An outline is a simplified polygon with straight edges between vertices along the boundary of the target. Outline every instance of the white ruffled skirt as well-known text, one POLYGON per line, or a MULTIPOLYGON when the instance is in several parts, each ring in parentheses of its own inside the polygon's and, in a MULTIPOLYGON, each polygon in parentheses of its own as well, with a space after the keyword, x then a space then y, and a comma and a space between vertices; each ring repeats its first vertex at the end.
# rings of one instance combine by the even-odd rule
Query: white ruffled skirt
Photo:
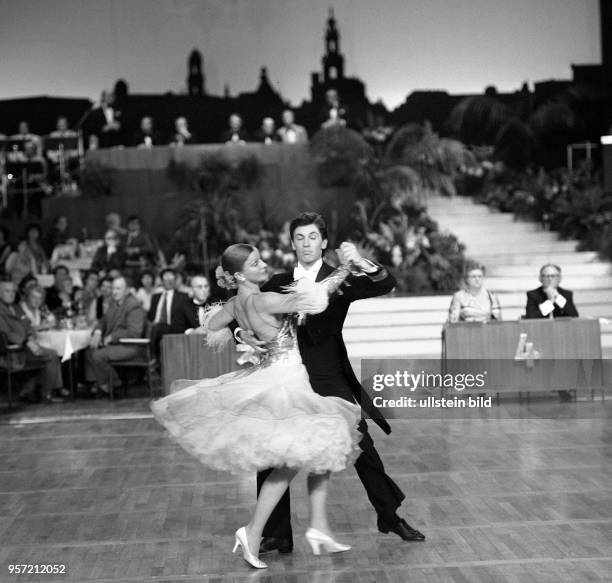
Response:
POLYGON ((357 429, 361 416, 359 406, 339 398, 320 396, 311 389, 307 373, 296 350, 293 358, 250 369, 226 374, 216 378, 196 381, 177 381, 176 386, 179 390, 151 404, 152 413, 182 448, 211 468, 235 473, 244 471, 253 472, 274 467, 288 467, 316 473, 341 470, 353 463, 360 453, 358 444, 362 436, 357 429))

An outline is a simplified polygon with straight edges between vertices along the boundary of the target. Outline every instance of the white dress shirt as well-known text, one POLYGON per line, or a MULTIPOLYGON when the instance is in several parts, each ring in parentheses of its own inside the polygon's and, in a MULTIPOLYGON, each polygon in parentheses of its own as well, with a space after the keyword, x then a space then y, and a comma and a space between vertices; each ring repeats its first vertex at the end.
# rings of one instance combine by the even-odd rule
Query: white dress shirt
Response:
POLYGON ((174 290, 167 290, 162 293, 157 306, 155 318, 154 323, 159 323, 161 319, 162 307, 165 299, 166 315, 166 321, 169 326, 171 323, 171 307, 173 298, 174 290))
POLYGON ((323 262, 321 258, 308 268, 304 268, 300 263, 294 269, 293 277, 295 281, 304 278, 311 282, 315 282, 319 271, 321 269, 323 262))

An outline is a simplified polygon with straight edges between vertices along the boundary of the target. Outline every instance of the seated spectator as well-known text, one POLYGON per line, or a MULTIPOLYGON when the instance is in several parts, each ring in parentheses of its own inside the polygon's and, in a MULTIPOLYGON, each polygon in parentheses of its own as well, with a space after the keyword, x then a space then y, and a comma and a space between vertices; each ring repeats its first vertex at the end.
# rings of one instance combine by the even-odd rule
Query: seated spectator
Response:
POLYGON ((89 314, 87 318, 91 318, 91 321, 100 321, 106 313, 107 313, 112 301, 112 286, 113 278, 107 276, 101 280, 99 288, 99 294, 94 304, 94 312, 89 314))
POLYGON ((541 318, 578 317, 578 312, 573 301, 573 293, 569 290, 560 287, 562 272, 559 266, 552 264, 544 264, 540 270, 539 279, 542 285, 538 288, 527 292, 526 319, 541 318))
POLYGON ((276 133, 275 123, 273 118, 269 117, 264 117, 260 129, 256 132, 255 139, 258 143, 259 142, 266 144, 271 144, 274 142, 278 141, 278 137, 276 133))
POLYGON ((66 244, 70 238, 68 218, 62 215, 56 217, 51 228, 47 232, 43 239, 43 247, 48 257, 50 258, 56 246, 66 244))
POLYGON ((291 109, 287 109, 282 112, 282 122, 283 124, 279 129, 277 133, 280 140, 284 143, 292 144, 308 142, 308 135, 304 127, 295 123, 294 113, 291 109))
POLYGON ((204 275, 198 274, 191 277, 191 282, 192 297, 181 304, 177 320, 177 328, 189 335, 200 327, 202 320, 205 308, 215 302, 210 297, 210 284, 208 280, 204 275))
POLYGON ((5 334, 9 343, 18 345, 24 348, 27 363, 38 364, 44 364, 41 372, 35 377, 34 382, 27 383, 19 395, 20 399, 32 402, 37 402, 35 382, 39 384, 42 390, 43 402, 48 403, 64 402, 62 398, 57 396, 57 391, 66 392, 63 386, 59 358, 55 352, 40 346, 36 337, 36 332, 32 327, 29 320, 15 303, 16 287, 14 283, 9 281, 1 281, 0 286, 0 331, 5 334))
POLYGON ((6 262, 12 251, 11 246, 9 242, 9 231, 4 227, 0 225, 0 278, 5 272, 6 266, 6 262))
POLYGON ((36 274, 46 273, 49 267, 48 259, 42 244, 42 235, 41 228, 36 224, 31 224, 26 227, 26 240, 31 253, 36 263, 36 274))
POLYGON ((53 270, 54 281, 52 286, 46 291, 46 303, 50 311, 54 312, 62 305, 62 299, 60 298, 60 294, 63 290, 63 281, 66 279, 70 279, 70 274, 68 268, 62 264, 58 264, 53 270))
POLYGON ((148 313, 150 309, 152 297, 155 292, 155 277, 152 271, 148 270, 144 270, 140 275, 139 281, 140 285, 135 295, 143 309, 148 313))
POLYGON ((243 123, 242 118, 237 114, 235 113, 230 115, 228 122, 229 126, 221 135, 221 141, 226 143, 235 144, 243 144, 249 141, 249 135, 247 131, 242 128, 243 123))
POLYGON ((5 271, 11 280, 15 285, 19 285, 22 280, 29 274, 36 275, 40 274, 36 261, 28 245, 26 240, 20 240, 16 250, 11 253, 7 259, 5 266, 5 271))
POLYGON ((140 130, 134 135, 133 145, 140 148, 150 148, 154 146, 162 145, 160 134, 154 129, 154 125, 152 117, 146 116, 141 119, 140 130))
POLYGON ((449 310, 449 322, 486 322, 490 320, 501 320, 501 309, 498 297, 483 286, 485 270, 483 265, 471 263, 466 266, 464 273, 465 288, 456 292, 453 296, 449 310))
POLYGON ((123 245, 127 236, 127 229, 122 226, 121 222, 121 218, 119 214, 115 212, 110 212, 105 217, 105 222, 106 230, 113 230, 119 235, 120 239, 120 243, 123 245))
POLYGON ((140 271, 141 263, 141 257, 145 257, 149 261, 153 262, 156 256, 156 248, 151 237, 146 233, 141 230, 141 223, 139 217, 133 215, 128 218, 127 224, 128 230, 125 249, 127 257, 125 266, 129 271, 132 278, 140 271))
POLYGON ((21 310, 32 326, 33 330, 38 331, 48 329, 54 326, 56 322, 54 315, 50 312, 45 304, 45 290, 36 283, 31 284, 26 287, 23 294, 23 298, 19 305, 21 310))
POLYGON ((120 238, 117 232, 112 229, 108 229, 104 236, 104 244, 98 248, 92 260, 91 269, 101 277, 108 275, 111 270, 116 269, 121 271, 125 268, 127 257, 126 253, 121 246, 120 242, 120 238))
POLYGON ((71 277, 66 277, 61 280, 59 291, 57 295, 57 299, 60 303, 53 310, 55 317, 59 320, 67 318, 71 318, 77 315, 79 311, 80 300, 81 296, 81 290, 75 286, 71 277))
POLYGON ((90 324, 94 323, 97 318, 95 313, 96 309, 96 303, 99 293, 99 288, 100 278, 97 272, 89 270, 85 275, 84 283, 80 298, 79 312, 86 316, 87 323, 90 324))
POLYGON ((183 293, 176 290, 176 274, 174 270, 170 268, 165 268, 160 274, 163 287, 163 291, 156 293, 152 296, 151 305, 148 314, 149 321, 153 323, 151 334, 151 343, 155 354, 159 362, 161 337, 166 334, 184 332, 179 327, 179 315, 181 308, 181 304, 188 300, 187 296, 183 293))
POLYGON ((188 127, 188 123, 186 117, 178 117, 175 121, 175 130, 170 143, 171 145, 180 146, 196 143, 195 137, 188 127))
POLYGON ((120 344, 120 340, 126 338, 141 338, 144 332, 146 316, 135 297, 130 294, 126 278, 118 277, 112 281, 112 302, 108 311, 96 325, 92 334, 89 347, 85 354, 86 365, 85 370, 87 380, 94 383, 91 391, 93 395, 109 395, 111 386, 116 387, 121 386, 118 376, 112 365, 115 362, 135 358, 140 352, 140 347, 120 344))

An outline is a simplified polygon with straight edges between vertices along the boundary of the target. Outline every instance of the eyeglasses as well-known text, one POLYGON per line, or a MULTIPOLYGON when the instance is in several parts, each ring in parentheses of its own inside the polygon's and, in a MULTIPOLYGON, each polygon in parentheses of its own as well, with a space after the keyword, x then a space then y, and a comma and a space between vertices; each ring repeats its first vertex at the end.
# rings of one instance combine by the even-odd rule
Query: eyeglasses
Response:
POLYGON ((561 277, 560 276, 560 274, 556 273, 546 273, 542 274, 543 279, 544 278, 552 278, 552 279, 561 277))

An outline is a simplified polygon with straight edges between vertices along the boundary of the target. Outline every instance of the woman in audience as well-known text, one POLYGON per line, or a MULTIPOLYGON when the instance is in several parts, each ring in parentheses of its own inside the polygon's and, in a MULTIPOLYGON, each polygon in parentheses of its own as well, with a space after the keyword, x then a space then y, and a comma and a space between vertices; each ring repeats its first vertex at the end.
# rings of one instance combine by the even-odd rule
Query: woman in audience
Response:
POLYGON ((476 263, 468 263, 464 271, 465 289, 457 291, 453 296, 449 310, 449 322, 485 322, 492 319, 501 321, 501 307, 497 295, 485 288, 483 284, 485 271, 484 266, 476 263))
POLYGON ((95 304, 99 294, 99 281, 100 279, 97 272, 93 271, 88 271, 85 276, 84 285, 80 298, 79 312, 85 315, 89 324, 94 323, 96 319, 95 314, 95 304))
POLYGON ((140 286, 135 295, 144 310, 148 312, 150 308, 152 295, 155 291, 155 277, 152 271, 146 270, 141 273, 139 278, 140 286))
POLYGON ((5 270, 13 282, 17 285, 29 274, 35 275, 39 274, 36 261, 30 249, 26 240, 20 240, 17 246, 17 249, 10 254, 6 262, 5 270))
POLYGON ((91 270, 96 272, 102 277, 108 275, 111 270, 116 269, 120 271, 124 270, 126 259, 126 255, 120 244, 119 235, 114 229, 108 229, 105 234, 104 239, 104 245, 98 248, 92 261, 91 270))
POLYGON ((25 288, 22 300, 20 306, 24 314, 31 324, 34 330, 38 331, 47 329, 51 327, 55 324, 55 317, 48 310, 44 303, 45 295, 44 289, 36 283, 32 283, 25 288))
POLYGON ((47 273, 49 266, 47 256, 41 242, 41 237, 42 233, 40 227, 35 224, 30 224, 26 229, 26 240, 31 253, 36 263, 36 274, 47 273))
POLYGON ((61 280, 60 287, 58 294, 58 298, 60 302, 59 306, 54 309, 55 316, 59 319, 66 318, 70 318, 78 314, 81 295, 81 291, 80 288, 75 287, 71 277, 68 277, 61 280))

